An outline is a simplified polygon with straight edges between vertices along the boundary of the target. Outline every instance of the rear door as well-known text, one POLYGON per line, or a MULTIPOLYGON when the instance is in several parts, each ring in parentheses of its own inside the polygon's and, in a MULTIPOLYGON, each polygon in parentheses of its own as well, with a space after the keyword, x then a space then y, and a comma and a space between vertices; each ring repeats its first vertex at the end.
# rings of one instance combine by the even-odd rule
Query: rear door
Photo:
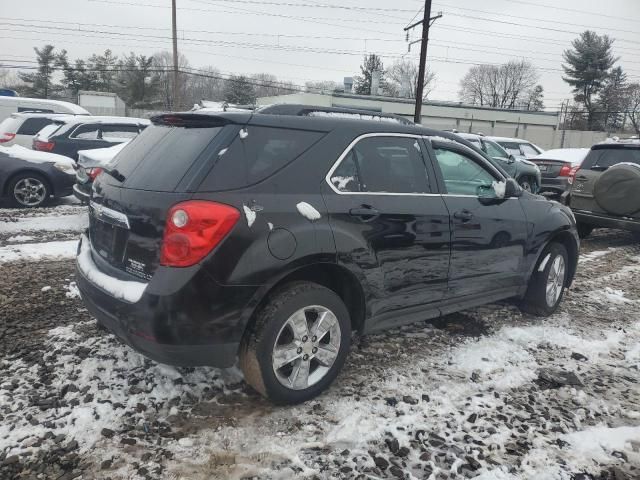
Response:
POLYGON ((335 239, 339 262, 354 270, 369 286, 373 297, 368 301, 373 329, 397 322, 397 318, 385 314, 404 309, 420 308, 425 313, 424 307, 443 298, 446 291, 449 265, 449 244, 450 238, 448 212, 442 198, 438 193, 433 171, 426 167, 423 155, 424 144, 418 136, 379 133, 360 136, 344 153, 328 174, 327 181, 331 187, 324 195, 335 239))
POLYGON ((502 199, 497 197, 492 185, 504 179, 485 159, 461 144, 432 140, 434 162, 444 193, 443 197, 449 212, 452 232, 452 247, 449 280, 448 298, 456 298, 471 295, 485 294, 489 295, 521 285, 524 279, 523 268, 527 235, 526 220, 519 198, 502 199))
POLYGON ((46 126, 53 123, 52 119, 44 117, 34 117, 32 118, 27 118, 17 130, 15 139, 15 143, 31 150, 33 142, 33 137, 46 126))

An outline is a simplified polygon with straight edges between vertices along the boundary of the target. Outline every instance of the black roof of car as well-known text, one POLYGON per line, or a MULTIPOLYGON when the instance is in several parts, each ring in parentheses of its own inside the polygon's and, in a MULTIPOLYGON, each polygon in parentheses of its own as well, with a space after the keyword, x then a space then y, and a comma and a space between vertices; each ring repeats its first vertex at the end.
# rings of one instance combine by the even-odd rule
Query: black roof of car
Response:
POLYGON ((297 129, 306 129, 329 132, 337 128, 353 130, 358 135, 368 133, 402 133, 426 136, 437 136, 462 143, 469 146, 467 141, 452 133, 425 127, 397 115, 362 110, 331 107, 319 107, 304 105, 276 105, 267 107, 254 112, 199 112, 168 113, 155 116, 151 118, 152 123, 159 125, 192 126, 222 126, 228 124, 248 124, 297 129), (328 115, 316 115, 315 112, 326 113, 328 115))

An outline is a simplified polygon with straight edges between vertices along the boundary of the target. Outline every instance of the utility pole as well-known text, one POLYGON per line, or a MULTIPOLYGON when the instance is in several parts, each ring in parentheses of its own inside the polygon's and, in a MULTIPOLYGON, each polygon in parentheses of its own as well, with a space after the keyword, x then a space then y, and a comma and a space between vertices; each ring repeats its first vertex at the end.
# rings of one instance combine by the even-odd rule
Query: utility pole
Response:
POLYGON ((417 22, 404 28, 405 32, 421 24, 422 28, 421 47, 419 69, 416 92, 414 120, 415 123, 421 123, 421 116, 422 102, 424 87, 424 79, 426 67, 427 45, 428 47, 429 30, 434 21, 442 16, 441 11, 436 17, 431 17, 431 12, 432 0, 425 0, 424 13, 423 20, 417 22))
POLYGON ((178 55, 177 32, 177 27, 176 0, 172 0, 172 24, 173 46, 173 94, 172 109, 175 111, 178 107, 178 94, 179 90, 178 85, 179 68, 178 63, 178 55))

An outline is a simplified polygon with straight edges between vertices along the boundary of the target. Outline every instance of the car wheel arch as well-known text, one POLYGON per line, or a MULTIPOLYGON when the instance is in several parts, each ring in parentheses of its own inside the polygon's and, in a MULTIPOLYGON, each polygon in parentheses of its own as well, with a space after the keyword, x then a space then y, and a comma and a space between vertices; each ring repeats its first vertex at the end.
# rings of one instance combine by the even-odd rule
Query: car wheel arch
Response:
POLYGON ((248 332, 255 320, 256 315, 267 303, 272 295, 285 285, 294 282, 305 281, 321 285, 333 291, 340 297, 347 307, 351 318, 352 330, 359 332, 364 330, 367 314, 365 286, 359 281, 355 274, 337 263, 325 262, 314 262, 305 264, 287 272, 279 277, 273 282, 261 289, 253 303, 255 306, 252 311, 244 326, 244 333, 248 332))
POLYGON ((579 246, 577 241, 571 233, 567 230, 560 230, 562 231, 557 231, 549 237, 549 239, 540 246, 538 255, 534 264, 534 269, 529 273, 532 274, 538 268, 544 260, 542 256, 547 246, 552 243, 560 243, 565 247, 569 256, 569 266, 566 281, 566 288, 571 285, 576 273, 578 261, 578 256, 579 246))

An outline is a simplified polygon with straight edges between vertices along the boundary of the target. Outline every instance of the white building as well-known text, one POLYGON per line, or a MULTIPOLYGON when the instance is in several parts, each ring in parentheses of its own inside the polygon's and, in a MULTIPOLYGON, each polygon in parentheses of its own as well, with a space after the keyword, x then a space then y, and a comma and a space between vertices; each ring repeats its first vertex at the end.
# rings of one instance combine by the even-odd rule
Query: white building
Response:
MULTIPOLYGON (((438 129, 456 129, 462 132, 481 133, 488 135, 524 138, 545 148, 551 148, 556 142, 559 113, 524 111, 471 106, 453 102, 429 101, 423 103, 422 112, 422 125, 438 129)), ((281 103, 298 104, 328 107, 348 107, 400 115, 412 120, 414 113, 414 103, 413 99, 359 95, 344 93, 296 93, 292 94, 259 98, 256 103, 260 106, 281 103)))

